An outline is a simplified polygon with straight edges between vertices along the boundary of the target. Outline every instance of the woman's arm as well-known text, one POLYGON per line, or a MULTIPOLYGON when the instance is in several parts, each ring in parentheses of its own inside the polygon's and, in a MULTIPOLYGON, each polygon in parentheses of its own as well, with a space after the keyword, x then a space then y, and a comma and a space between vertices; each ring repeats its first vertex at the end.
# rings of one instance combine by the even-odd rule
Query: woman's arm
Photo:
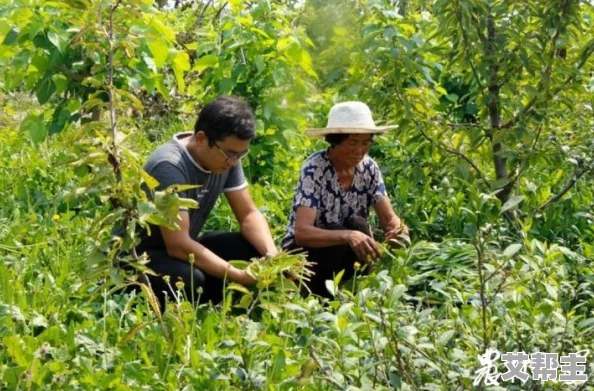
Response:
POLYGON ((351 230, 332 230, 320 228, 314 226, 317 211, 315 209, 301 206, 297 208, 296 212, 295 233, 295 242, 297 246, 314 248, 325 247, 348 244, 357 255, 360 260, 367 260, 368 255, 375 259, 380 256, 379 249, 374 239, 359 231, 351 230))
POLYGON ((409 234, 408 228, 396 214, 393 209, 388 197, 383 197, 380 201, 376 203, 374 207, 379 218, 381 227, 385 233, 388 238, 394 237, 400 234, 409 234))

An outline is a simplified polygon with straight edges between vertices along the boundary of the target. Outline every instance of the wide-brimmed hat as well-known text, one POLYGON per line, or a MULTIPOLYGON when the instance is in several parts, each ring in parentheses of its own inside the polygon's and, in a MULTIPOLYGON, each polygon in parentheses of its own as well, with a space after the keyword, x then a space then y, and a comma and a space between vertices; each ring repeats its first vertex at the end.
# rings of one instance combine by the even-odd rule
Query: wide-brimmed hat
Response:
POLYGON ((330 109, 328 116, 328 122, 326 128, 316 128, 306 129, 306 134, 316 137, 323 136, 330 134, 370 134, 385 133, 398 127, 397 125, 387 126, 376 126, 369 108, 365 103, 356 101, 349 101, 336 104, 330 109))

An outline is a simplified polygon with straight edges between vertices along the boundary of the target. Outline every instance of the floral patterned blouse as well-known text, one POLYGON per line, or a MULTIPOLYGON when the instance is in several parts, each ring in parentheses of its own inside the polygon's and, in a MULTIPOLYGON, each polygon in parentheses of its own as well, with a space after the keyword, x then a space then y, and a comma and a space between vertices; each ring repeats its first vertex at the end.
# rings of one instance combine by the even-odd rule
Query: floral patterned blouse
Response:
POLYGON ((328 156, 328 150, 313 153, 303 164, 293 203, 286 234, 281 243, 281 247, 288 248, 294 246, 295 219, 297 207, 304 206, 317 210, 315 227, 323 227, 336 224, 343 225, 347 218, 354 216, 368 217, 370 206, 374 205, 386 196, 385 186, 379 167, 372 158, 366 155, 356 167, 353 182, 348 190, 342 189, 335 169, 328 156))

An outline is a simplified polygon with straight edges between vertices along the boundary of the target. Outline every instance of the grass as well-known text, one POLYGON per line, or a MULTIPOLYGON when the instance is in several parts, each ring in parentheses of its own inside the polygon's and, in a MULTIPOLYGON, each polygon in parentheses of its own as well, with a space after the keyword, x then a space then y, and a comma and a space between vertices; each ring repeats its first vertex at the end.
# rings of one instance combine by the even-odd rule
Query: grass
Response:
MULTIPOLYGON (((473 389, 472 383, 487 336, 488 345, 501 351, 546 351, 564 354, 590 346, 593 332, 592 289, 586 282, 575 282, 571 276, 591 272, 592 259, 578 252, 526 237, 521 251, 512 258, 501 256, 506 243, 499 236, 478 238, 485 246, 485 273, 493 276, 484 287, 490 295, 496 292, 502 299, 490 302, 484 308, 477 302, 461 305, 480 290, 476 268, 476 242, 458 232, 438 244, 416 240, 408 250, 386 250, 384 258, 371 276, 340 286, 333 301, 326 303, 270 284, 248 293, 232 290, 224 303, 215 307, 206 305, 195 308, 181 299, 159 318, 144 294, 118 295, 108 294, 118 276, 98 250, 106 245, 111 231, 99 222, 110 212, 101 192, 76 193, 84 179, 66 162, 84 152, 84 146, 77 145, 74 132, 59 133, 36 147, 18 127, 17 100, 10 100, 0 120, 0 199, 0 389, 23 390, 421 390, 473 389), (440 305, 422 305, 432 299, 440 305), (242 295, 250 295, 242 308, 242 295), (489 327, 485 334, 483 313, 489 327), (410 300, 413 294, 422 300, 410 300)), ((258 201, 271 203, 269 212, 274 220, 283 222, 283 210, 262 187, 254 187, 258 201)), ((141 133, 129 139, 139 154, 146 154, 153 146, 141 133)), ((217 211, 217 228, 228 228, 229 211, 217 211)), ((508 389, 538 389, 543 384, 531 381, 521 386, 507 383, 508 389)), ((293 183, 276 184, 274 194, 291 194, 293 183)), ((549 389, 566 389, 563 383, 549 383, 549 389)), ((461 215, 455 225, 468 224, 461 215)), ((158 134, 174 133, 177 129, 166 129, 158 134)), ((588 373, 593 369, 589 358, 588 373)))

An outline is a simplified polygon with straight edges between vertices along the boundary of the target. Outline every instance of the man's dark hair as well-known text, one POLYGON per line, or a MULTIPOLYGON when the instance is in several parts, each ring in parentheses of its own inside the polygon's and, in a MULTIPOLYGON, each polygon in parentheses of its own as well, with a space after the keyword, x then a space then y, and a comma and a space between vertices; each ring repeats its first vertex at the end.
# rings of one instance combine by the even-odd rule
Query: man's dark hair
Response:
POLYGON ((194 133, 202 131, 207 135, 210 145, 215 141, 221 141, 230 136, 234 136, 242 140, 251 140, 255 138, 255 119, 252 111, 248 104, 239 98, 231 96, 222 96, 206 104, 200 113, 194 127, 194 133))
POLYGON ((325 141, 329 143, 331 147, 335 147, 336 146, 348 138, 349 134, 328 134, 326 135, 325 136, 325 141))

